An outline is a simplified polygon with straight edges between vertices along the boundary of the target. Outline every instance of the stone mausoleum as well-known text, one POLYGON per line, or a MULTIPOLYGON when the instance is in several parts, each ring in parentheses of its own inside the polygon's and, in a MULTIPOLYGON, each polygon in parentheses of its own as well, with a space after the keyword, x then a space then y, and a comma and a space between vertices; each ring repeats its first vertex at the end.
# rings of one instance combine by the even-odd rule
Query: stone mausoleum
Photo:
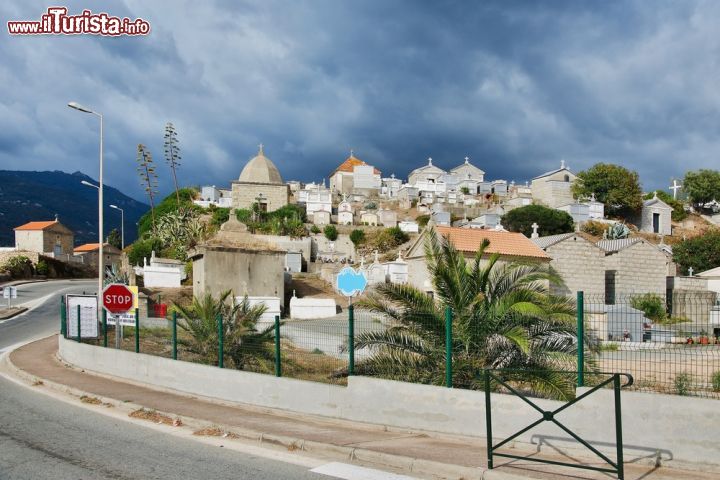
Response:
POLYGON ((238 180, 231 183, 232 208, 249 209, 257 202, 261 211, 275 211, 289 203, 289 186, 284 183, 278 169, 271 160, 264 155, 262 143, 257 155, 249 161, 243 169, 238 180))

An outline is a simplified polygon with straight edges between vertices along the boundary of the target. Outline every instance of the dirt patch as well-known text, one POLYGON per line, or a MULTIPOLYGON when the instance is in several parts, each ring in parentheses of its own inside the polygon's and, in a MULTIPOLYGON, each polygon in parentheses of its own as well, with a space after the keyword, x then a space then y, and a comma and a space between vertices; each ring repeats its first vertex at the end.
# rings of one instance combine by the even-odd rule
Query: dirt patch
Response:
POLYGON ((154 410, 150 410, 142 408, 141 409, 134 411, 129 414, 130 417, 135 418, 151 421, 158 424, 163 424, 172 426, 175 425, 177 421, 166 415, 161 414, 154 410))
POLYGON ((226 438, 235 439, 239 439, 240 436, 232 432, 224 430, 218 427, 207 427, 193 432, 193 435, 200 436, 210 436, 226 438))
POLYGON ((98 398, 85 395, 84 395, 80 397, 81 402, 88 404, 97 405, 103 404, 102 403, 102 401, 98 398))

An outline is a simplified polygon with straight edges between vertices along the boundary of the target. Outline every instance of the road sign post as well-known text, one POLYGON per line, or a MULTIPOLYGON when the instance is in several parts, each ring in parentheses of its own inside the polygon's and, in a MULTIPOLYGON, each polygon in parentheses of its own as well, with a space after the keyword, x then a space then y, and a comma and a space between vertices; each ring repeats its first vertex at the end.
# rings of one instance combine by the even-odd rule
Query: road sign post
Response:
POLYGON ((116 348, 120 349, 120 322, 119 315, 126 313, 132 309, 134 305, 134 296, 132 290, 127 286, 123 284, 110 284, 102 291, 102 304, 105 309, 115 317, 115 330, 116 348))

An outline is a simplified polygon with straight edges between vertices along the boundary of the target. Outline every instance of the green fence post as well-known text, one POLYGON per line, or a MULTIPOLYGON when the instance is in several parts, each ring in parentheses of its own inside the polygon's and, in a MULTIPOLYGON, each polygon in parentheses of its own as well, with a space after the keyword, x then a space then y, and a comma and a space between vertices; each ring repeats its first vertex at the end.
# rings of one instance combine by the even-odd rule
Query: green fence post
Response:
POLYGON ((578 372, 577 387, 584 387, 584 291, 578 291, 577 294, 577 368, 578 372))
POLYGON ((616 447, 618 478, 620 480, 624 480, 624 469, 623 446, 622 426, 621 403, 621 387, 619 374, 615 373, 613 377, 614 398, 615 408, 616 447))
POLYGON ((139 309, 135 309, 135 353, 139 353, 140 351, 140 334, 139 313, 139 309))
POLYGON ((172 356, 173 360, 177 360, 177 315, 175 311, 173 311, 172 316, 172 356))
POLYGON ((275 377, 282 377, 281 359, 280 336, 280 317, 276 315, 275 318, 275 325, 274 329, 275 335, 274 339, 275 351, 275 377))
POLYGON ((218 345, 219 349, 218 354, 218 368, 224 368, 224 349, 223 326, 223 322, 222 315, 218 314, 216 318, 218 327, 218 340, 219 344, 218 345))
POLYGON ((452 388, 452 319, 452 309, 448 306, 445 311, 446 335, 446 388, 452 388))
POLYGON ((61 326, 61 331, 60 329, 61 335, 65 338, 67 338, 67 323, 66 325, 67 319, 66 310, 65 299, 62 295, 61 298, 61 306, 60 310, 61 326))
POLYGON ((354 306, 349 304, 348 311, 348 348, 349 358, 348 375, 354 375, 355 358, 354 333, 354 306))
POLYGON ((103 345, 106 349, 108 345, 107 323, 107 311, 103 309, 102 314, 102 318, 103 340, 103 345))
POLYGON ((81 342, 81 307, 79 304, 77 307, 77 342, 81 342))

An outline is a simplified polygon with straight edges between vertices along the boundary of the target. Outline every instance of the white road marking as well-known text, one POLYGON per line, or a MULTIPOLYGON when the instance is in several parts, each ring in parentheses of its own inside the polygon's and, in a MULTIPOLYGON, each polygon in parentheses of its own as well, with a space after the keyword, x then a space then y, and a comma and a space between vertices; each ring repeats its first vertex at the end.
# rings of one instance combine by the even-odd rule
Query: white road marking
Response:
POLYGON ((414 477, 406 476, 369 468, 362 467, 354 465, 337 462, 331 462, 313 469, 309 471, 316 473, 346 480, 418 480, 414 477))

